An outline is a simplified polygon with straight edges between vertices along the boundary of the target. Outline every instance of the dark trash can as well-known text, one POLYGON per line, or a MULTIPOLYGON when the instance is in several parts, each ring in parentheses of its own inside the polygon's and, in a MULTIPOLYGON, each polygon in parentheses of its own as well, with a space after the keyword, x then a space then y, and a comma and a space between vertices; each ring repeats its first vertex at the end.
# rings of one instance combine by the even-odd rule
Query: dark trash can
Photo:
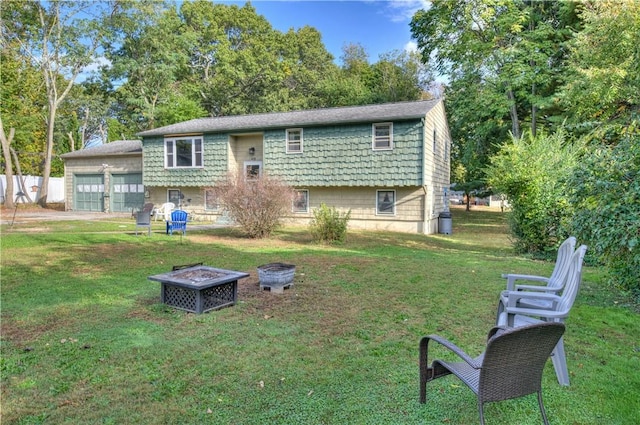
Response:
POLYGON ((446 211, 445 212, 441 212, 439 215, 438 225, 439 233, 444 234, 452 234, 452 217, 450 212, 446 211))

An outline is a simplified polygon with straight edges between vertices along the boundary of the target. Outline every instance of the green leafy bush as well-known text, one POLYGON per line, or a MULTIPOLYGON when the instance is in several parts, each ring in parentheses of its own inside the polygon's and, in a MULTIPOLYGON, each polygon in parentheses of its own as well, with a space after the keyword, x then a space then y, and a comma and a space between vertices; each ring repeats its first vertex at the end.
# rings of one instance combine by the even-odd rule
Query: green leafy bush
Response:
POLYGON ((351 209, 345 213, 341 213, 334 207, 329 207, 323 203, 319 207, 313 210, 314 219, 310 223, 311 234, 316 242, 327 243, 345 240, 351 209))
POLYGON ((567 142, 563 131, 559 131, 552 135, 540 134, 536 138, 527 133, 521 138, 513 138, 512 143, 505 144, 491 160, 491 165, 487 171, 487 181, 495 191, 506 195, 511 206, 509 217, 510 230, 515 240, 515 249, 520 252, 554 256, 558 244, 568 236, 570 222, 573 212, 567 199, 566 180, 572 172, 577 160, 578 148, 567 142))
POLYGON ((574 210, 573 225, 578 235, 589 245, 589 249, 606 265, 612 282, 620 288, 631 292, 638 300, 640 296, 640 129, 632 125, 625 133, 619 142, 613 146, 601 144, 583 158, 568 181, 571 190, 570 199, 574 210))

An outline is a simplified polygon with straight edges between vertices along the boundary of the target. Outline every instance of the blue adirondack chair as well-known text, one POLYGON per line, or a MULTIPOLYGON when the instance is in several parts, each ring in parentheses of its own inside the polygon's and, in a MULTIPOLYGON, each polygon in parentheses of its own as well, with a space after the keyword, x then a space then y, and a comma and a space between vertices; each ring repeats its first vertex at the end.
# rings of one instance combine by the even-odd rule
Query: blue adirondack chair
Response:
POLYGON ((186 211, 180 210, 176 210, 171 213, 170 220, 167 221, 166 226, 166 233, 172 235, 174 231, 180 232, 184 235, 186 235, 186 228, 188 219, 188 215, 186 211))

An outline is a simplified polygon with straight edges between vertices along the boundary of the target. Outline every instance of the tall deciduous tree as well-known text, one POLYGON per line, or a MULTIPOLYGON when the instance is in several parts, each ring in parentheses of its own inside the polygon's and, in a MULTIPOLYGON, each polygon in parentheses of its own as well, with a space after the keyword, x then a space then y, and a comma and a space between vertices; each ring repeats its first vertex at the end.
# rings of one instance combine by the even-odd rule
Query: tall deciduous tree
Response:
POLYGON ((417 12, 411 23, 411 29, 425 62, 433 61, 438 72, 449 77, 450 87, 447 91, 447 101, 451 124, 452 138, 457 144, 455 161, 467 168, 467 182, 482 178, 483 168, 498 146, 507 140, 509 131, 515 137, 520 137, 522 125, 529 125, 531 134, 535 134, 541 122, 552 128, 553 123, 561 122, 553 100, 566 59, 565 43, 571 36, 571 28, 576 26, 575 2, 492 0, 433 0, 430 9, 417 12))
POLYGON ((566 84, 561 97, 569 112, 570 122, 584 127, 590 130, 602 124, 620 123, 625 125, 640 114, 640 2, 631 0, 621 1, 586 2, 581 15, 584 21, 584 29, 576 37, 571 46, 571 57, 570 66, 565 78, 566 84))
POLYGON ((46 143, 42 173, 43 178, 37 202, 42 206, 46 206, 48 193, 48 183, 50 177, 55 144, 56 120, 60 106, 67 97, 81 72, 89 65, 95 61, 100 43, 105 37, 106 26, 100 21, 111 14, 109 10, 110 2, 54 1, 43 2, 7 2, 13 16, 12 20, 2 19, 2 37, 15 41, 21 54, 27 57, 39 68, 42 73, 46 91, 46 143))

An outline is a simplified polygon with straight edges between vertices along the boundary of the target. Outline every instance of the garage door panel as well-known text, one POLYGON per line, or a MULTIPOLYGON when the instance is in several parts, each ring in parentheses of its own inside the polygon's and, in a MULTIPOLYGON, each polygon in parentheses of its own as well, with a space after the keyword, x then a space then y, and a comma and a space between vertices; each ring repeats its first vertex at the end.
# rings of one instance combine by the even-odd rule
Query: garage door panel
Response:
POLYGON ((104 211, 104 175, 76 175, 74 178, 74 210, 100 212, 104 211))
POLYGON ((134 173, 130 174, 111 175, 111 210, 115 212, 125 212, 140 208, 144 203, 144 186, 142 183, 142 173, 134 173))

